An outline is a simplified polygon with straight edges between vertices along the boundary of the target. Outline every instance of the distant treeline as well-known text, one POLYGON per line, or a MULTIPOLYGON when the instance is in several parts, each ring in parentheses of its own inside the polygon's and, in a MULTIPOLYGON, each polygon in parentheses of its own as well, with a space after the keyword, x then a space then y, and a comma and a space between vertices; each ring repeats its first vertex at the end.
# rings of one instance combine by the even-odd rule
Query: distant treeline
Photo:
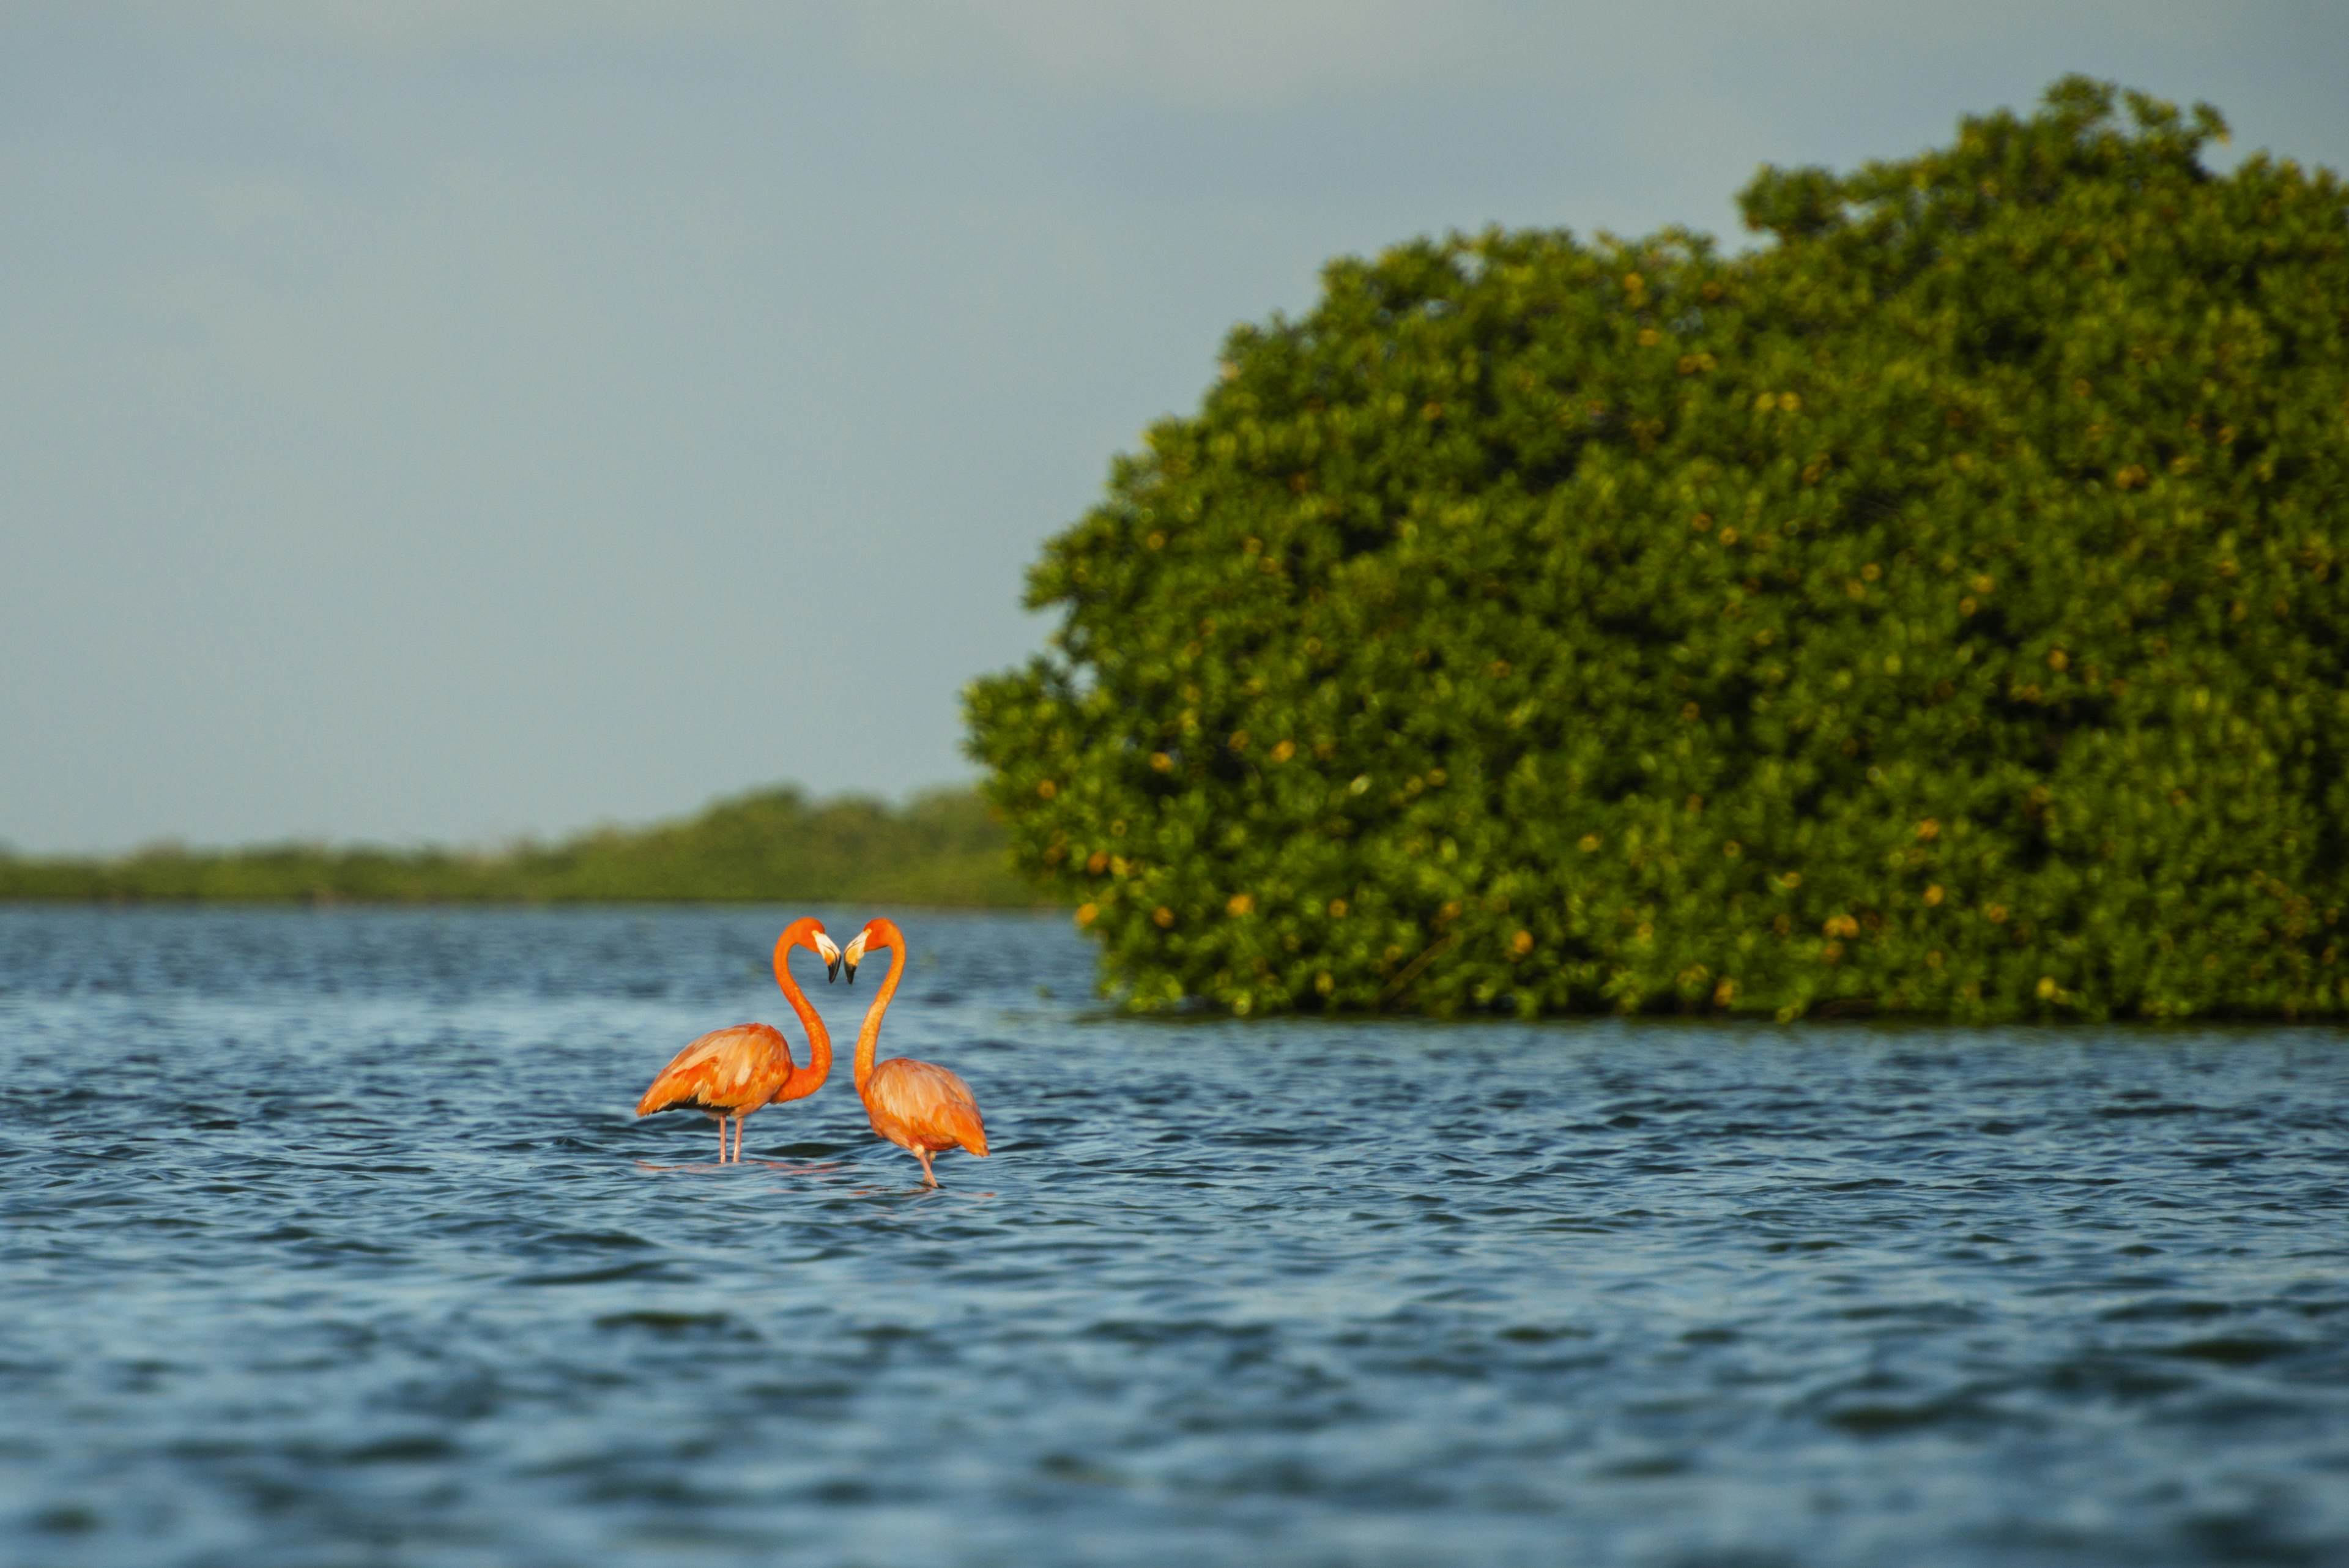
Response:
POLYGON ((604 827, 548 846, 525 843, 497 851, 408 850, 289 844, 215 852, 166 845, 105 859, 0 857, 0 899, 244 902, 361 902, 843 901, 957 906, 1031 906, 1044 901, 1009 869, 1003 831, 974 792, 957 788, 925 793, 899 807, 855 795, 813 803, 786 785, 718 802, 691 818, 635 829, 604 827))

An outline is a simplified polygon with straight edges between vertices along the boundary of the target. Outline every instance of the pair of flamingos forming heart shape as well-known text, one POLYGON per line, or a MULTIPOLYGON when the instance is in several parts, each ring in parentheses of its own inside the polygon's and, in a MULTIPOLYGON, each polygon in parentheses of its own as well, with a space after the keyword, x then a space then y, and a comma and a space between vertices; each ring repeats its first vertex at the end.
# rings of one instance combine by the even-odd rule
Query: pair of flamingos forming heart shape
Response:
POLYGON ((938 1186, 930 1163, 935 1153, 957 1147, 980 1158, 988 1153, 982 1119, 968 1085, 957 1074, 934 1064, 902 1057, 874 1064, 881 1023, 905 970, 905 938, 892 920, 872 919, 843 951, 828 938, 820 920, 802 917, 783 929, 773 951, 773 967, 778 984, 809 1035, 811 1062, 804 1071, 794 1066, 784 1035, 769 1024, 750 1023, 712 1032, 688 1044, 658 1075, 635 1108, 638 1117, 669 1109, 699 1109, 719 1123, 721 1164, 728 1161, 727 1120, 733 1120, 732 1161, 740 1162, 741 1121, 765 1105, 806 1097, 820 1089, 831 1070, 831 1048, 827 1027, 790 973, 787 960, 793 948, 805 948, 823 959, 829 981, 844 963, 850 982, 868 950, 888 949, 892 964, 860 1028, 854 1063, 854 1083, 875 1134, 919 1158, 927 1187, 938 1186))

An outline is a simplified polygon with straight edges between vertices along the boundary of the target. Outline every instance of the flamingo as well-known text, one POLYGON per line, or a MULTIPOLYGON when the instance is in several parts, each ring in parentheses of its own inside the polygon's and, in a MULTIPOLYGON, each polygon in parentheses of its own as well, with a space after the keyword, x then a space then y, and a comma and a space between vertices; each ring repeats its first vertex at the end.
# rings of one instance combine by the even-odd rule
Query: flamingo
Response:
POLYGON ((657 1076, 635 1107, 637 1117, 671 1108, 698 1108, 719 1123, 721 1164, 728 1162, 727 1117, 734 1120, 733 1162, 741 1160, 742 1119, 766 1104, 812 1096, 825 1081, 832 1064, 827 1028, 788 971, 788 956, 795 946, 817 952, 826 964, 828 981, 836 973, 843 954, 816 919, 802 917, 781 931, 772 955, 776 981, 808 1034, 812 1059, 806 1071, 796 1069, 782 1033, 765 1023, 749 1023, 705 1033, 684 1047, 657 1076))
POLYGON ((851 984, 857 967, 869 949, 883 948, 892 951, 892 965, 860 1029, 854 1063, 854 1082, 875 1134, 914 1153, 922 1164, 926 1187, 938 1187, 931 1163, 932 1153, 958 1146, 975 1157, 985 1158, 988 1152, 982 1119, 968 1085, 953 1071, 930 1064, 899 1056, 875 1064, 874 1058, 882 1021, 905 971, 905 938, 894 922, 885 918, 871 920, 846 948, 842 957, 851 984))

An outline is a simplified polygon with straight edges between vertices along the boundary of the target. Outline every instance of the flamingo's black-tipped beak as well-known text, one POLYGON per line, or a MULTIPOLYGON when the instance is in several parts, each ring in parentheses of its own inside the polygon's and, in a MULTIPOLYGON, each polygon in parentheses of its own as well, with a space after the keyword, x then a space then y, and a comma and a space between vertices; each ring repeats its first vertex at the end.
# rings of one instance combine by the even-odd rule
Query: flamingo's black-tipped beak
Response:
POLYGON ((841 964, 841 961, 835 958, 826 960, 827 982, 831 982, 836 979, 841 964))
POLYGON ((856 964, 852 961, 845 961, 844 965, 847 982, 853 986, 854 982, 856 971, 856 964))

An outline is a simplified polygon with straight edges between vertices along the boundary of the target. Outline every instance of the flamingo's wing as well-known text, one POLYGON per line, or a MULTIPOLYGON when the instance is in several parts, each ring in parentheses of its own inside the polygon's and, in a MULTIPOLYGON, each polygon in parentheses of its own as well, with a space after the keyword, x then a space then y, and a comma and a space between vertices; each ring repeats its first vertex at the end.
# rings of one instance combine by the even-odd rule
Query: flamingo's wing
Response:
POLYGON ((788 1043, 777 1029, 754 1022, 712 1032, 691 1042, 658 1074, 635 1108, 639 1116, 674 1106, 691 1106, 731 1111, 753 1110, 769 1096, 757 1091, 770 1078, 777 1087, 792 1071, 788 1043))
POLYGON ((957 1146, 982 1158, 988 1150, 982 1118, 969 1086, 957 1074, 937 1065, 905 1058, 893 1058, 879 1064, 867 1079, 864 1097, 875 1128, 895 1141, 897 1131, 933 1149, 957 1146))

